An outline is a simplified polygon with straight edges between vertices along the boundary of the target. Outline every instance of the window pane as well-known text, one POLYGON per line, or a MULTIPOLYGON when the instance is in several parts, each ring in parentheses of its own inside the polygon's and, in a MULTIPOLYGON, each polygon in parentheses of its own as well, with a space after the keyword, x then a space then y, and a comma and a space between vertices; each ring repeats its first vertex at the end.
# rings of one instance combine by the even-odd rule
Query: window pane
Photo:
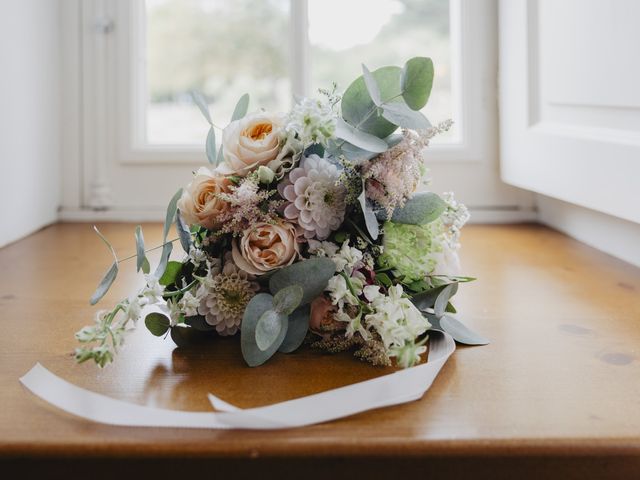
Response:
POLYGON ((289 108, 291 92, 288 67, 289 15, 289 0, 146 0, 146 32, 147 38, 146 57, 148 102, 147 109, 147 141, 152 144, 202 144, 208 127, 190 98, 189 91, 194 89, 203 92, 209 101, 214 123, 221 125, 228 123, 237 99, 244 93, 251 93, 251 108, 263 107, 267 109, 283 110, 289 108))
MULTIPOLYGON (((434 124, 453 117, 451 86, 451 62, 450 37, 449 0, 443 0, 309 0, 309 37, 311 46, 312 82, 312 91, 330 86, 332 81, 338 82, 339 90, 344 90, 350 82, 362 73, 361 64, 365 63, 370 70, 387 65, 400 65, 413 56, 428 56, 433 59, 436 71, 432 94, 423 112, 434 124)), ((434 141, 451 141, 455 135, 455 126, 448 134, 437 137, 434 141)))

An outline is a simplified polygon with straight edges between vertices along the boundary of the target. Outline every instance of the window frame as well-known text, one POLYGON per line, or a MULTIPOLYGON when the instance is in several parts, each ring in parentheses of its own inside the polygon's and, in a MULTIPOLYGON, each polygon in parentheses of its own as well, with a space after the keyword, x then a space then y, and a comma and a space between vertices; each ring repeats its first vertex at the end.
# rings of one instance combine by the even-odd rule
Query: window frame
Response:
MULTIPOLYGON (((144 12, 143 0, 71 0, 79 12, 78 65, 77 77, 80 85, 80 104, 75 122, 79 129, 77 169, 81 184, 78 189, 78 208, 109 209, 114 205, 125 203, 135 209, 136 201, 114 200, 110 194, 118 182, 134 182, 122 175, 125 171, 140 182, 142 178, 160 178, 159 171, 175 172, 185 167, 194 169, 206 163, 203 137, 203 146, 173 146, 141 144, 143 123, 132 121, 144 113, 144 92, 135 52, 141 52, 140 43, 144 41, 144 32, 137 27, 144 12)), ((464 177, 474 177, 476 173, 493 178, 496 174, 498 122, 497 115, 497 70, 494 59, 497 48, 497 33, 495 29, 497 14, 496 0, 450 0, 452 65, 453 119, 458 125, 460 134, 457 143, 430 145, 426 157, 436 177, 457 180, 452 184, 458 190, 464 187, 474 194, 496 187, 476 185, 477 178, 460 179, 459 171, 467 172, 464 177)), ((291 0, 292 27, 290 32, 293 48, 290 53, 293 69, 291 76, 293 92, 305 94, 309 82, 309 47, 306 34, 307 0, 291 0)), ((496 192, 495 197, 499 199, 503 193, 496 192)))

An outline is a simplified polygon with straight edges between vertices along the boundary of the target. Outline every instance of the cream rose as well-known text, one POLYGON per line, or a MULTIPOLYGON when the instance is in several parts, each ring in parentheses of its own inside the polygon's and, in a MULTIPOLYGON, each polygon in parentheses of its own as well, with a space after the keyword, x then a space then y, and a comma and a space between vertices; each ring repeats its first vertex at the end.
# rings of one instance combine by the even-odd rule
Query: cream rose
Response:
POLYGON ((263 275, 275 269, 292 264, 297 258, 299 254, 298 234, 294 225, 286 222, 282 222, 275 224, 261 222, 254 225, 251 229, 247 230, 241 238, 235 238, 232 243, 232 253, 233 259, 237 266, 248 273, 255 275, 263 275))
POLYGON ((218 196, 222 193, 230 193, 230 186, 233 184, 228 179, 216 172, 212 172, 205 167, 201 167, 197 172, 192 182, 187 186, 178 202, 178 207, 185 222, 190 225, 196 224, 209 229, 213 229, 220 225, 220 215, 227 212, 229 208, 229 204, 218 196))
POLYGON ((260 112, 232 122, 223 130, 222 139, 224 162, 218 166, 218 171, 226 175, 233 175, 244 176, 254 169, 262 165, 265 166, 278 157, 283 129, 282 124, 282 119, 278 116, 266 113, 260 112))

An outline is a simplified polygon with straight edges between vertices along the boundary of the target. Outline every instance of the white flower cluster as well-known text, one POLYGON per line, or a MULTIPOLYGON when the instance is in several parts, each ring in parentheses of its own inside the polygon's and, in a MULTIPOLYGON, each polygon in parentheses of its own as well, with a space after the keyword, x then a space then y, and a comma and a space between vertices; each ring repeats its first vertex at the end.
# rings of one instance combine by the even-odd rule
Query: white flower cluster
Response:
POLYGON ((285 129, 287 139, 294 138, 301 143, 303 149, 312 144, 317 143, 326 146, 330 138, 332 137, 336 127, 336 121, 335 114, 331 106, 328 102, 307 98, 303 98, 294 106, 287 119, 287 123, 285 129))
POLYGON ((406 368, 420 361, 419 356, 427 350, 423 342, 416 342, 431 326, 429 322, 405 295, 401 285, 391 286, 385 295, 377 285, 367 285, 365 275, 359 270, 365 266, 363 261, 364 255, 362 251, 350 245, 348 239, 339 247, 334 242, 324 241, 310 241, 310 252, 316 255, 330 258, 336 265, 337 274, 330 279, 326 291, 336 309, 335 320, 347 323, 346 337, 350 338, 358 332, 365 341, 371 340, 373 331, 378 334, 389 357, 396 357, 399 364, 406 368))
POLYGON ((445 212, 440 217, 445 228, 446 241, 451 249, 455 250, 459 249, 460 245, 459 240, 462 227, 466 224, 470 217, 467 207, 463 204, 459 203, 455 200, 453 192, 446 192, 441 196, 447 205, 445 212))

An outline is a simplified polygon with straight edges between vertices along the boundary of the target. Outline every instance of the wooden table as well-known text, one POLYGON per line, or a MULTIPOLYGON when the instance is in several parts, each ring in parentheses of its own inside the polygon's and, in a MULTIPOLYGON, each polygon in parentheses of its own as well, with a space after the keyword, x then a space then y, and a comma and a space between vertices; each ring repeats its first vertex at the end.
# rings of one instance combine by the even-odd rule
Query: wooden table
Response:
MULTIPOLYGON (((224 339, 189 349, 174 349, 173 343, 152 336, 142 327, 132 335, 116 364, 102 371, 90 364, 76 365, 72 358, 74 332, 91 321, 94 311, 87 300, 110 259, 107 252, 87 224, 58 224, 0 250, 0 463, 21 468, 22 478, 44 471, 46 478, 69 478, 70 472, 90 471, 93 479, 143 471, 157 478, 204 474, 238 478, 248 476, 320 478, 361 475, 373 478, 415 474, 429 478, 515 478, 640 478, 640 271, 546 228, 533 225, 468 227, 464 235, 463 260, 466 273, 481 279, 461 289, 456 302, 468 324, 493 340, 489 347, 460 347, 422 400, 321 425, 285 431, 221 431, 111 427, 88 422, 63 413, 37 399, 20 386, 17 379, 37 361, 64 378, 83 387, 137 403, 187 410, 210 410, 206 395, 210 391, 245 408, 310 394, 388 372, 357 362, 349 354, 329 356, 305 350, 291 355, 279 354, 265 366, 252 370, 243 364, 237 339, 224 339)), ((134 252, 133 225, 107 224, 100 226, 122 256, 134 252)), ((141 281, 129 264, 104 303, 108 304, 138 287, 141 281)), ((160 240, 160 226, 144 226, 148 246, 160 240)))

